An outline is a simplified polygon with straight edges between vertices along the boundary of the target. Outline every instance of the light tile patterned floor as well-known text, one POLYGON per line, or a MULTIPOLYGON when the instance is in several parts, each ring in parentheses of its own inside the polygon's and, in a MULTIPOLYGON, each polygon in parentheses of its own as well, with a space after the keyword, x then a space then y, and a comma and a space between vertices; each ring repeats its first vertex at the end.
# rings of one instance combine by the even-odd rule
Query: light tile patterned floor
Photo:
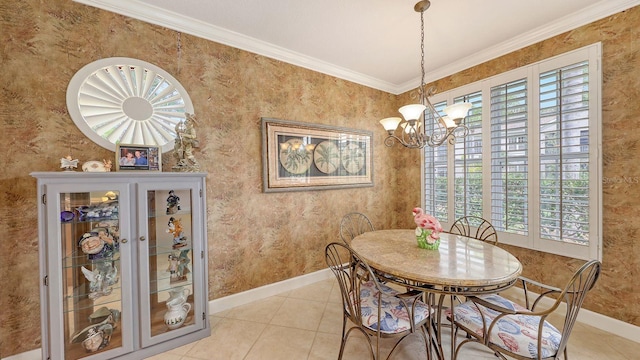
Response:
MULTIPOLYGON (((342 320, 339 290, 334 280, 327 280, 315 284, 225 311, 211 315, 212 334, 210 337, 150 358, 149 360, 303 360, 334 360, 338 358, 342 320)), ((616 360, 637 359, 640 352, 640 344, 582 324, 578 323, 574 329, 569 342, 569 357, 573 360, 616 360)), ((396 351, 392 359, 426 359, 426 354, 419 336, 413 336, 396 351)), ((349 360, 368 359, 365 338, 351 338, 348 343, 344 359, 349 360)), ((479 346, 472 345, 462 351, 459 360, 496 359, 492 353, 479 346)), ((389 342, 384 342, 383 349, 390 349, 389 342)), ((450 351, 445 349, 447 359, 450 351)))

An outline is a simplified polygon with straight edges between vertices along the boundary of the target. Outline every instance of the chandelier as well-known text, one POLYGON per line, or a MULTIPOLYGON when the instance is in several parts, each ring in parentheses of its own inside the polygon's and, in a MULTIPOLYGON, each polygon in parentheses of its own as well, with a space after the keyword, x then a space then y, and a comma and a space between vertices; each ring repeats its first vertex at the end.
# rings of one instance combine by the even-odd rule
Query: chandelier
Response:
POLYGON ((424 13, 431 5, 430 1, 423 0, 414 5, 414 10, 421 13, 421 70, 422 76, 419 90, 420 104, 405 105, 398 110, 402 115, 404 119, 397 117, 391 117, 380 120, 380 122, 388 134, 384 142, 386 146, 390 147, 394 145, 396 141, 408 148, 423 148, 424 146, 437 147, 442 145, 446 142, 453 144, 457 138, 463 138, 467 136, 469 130, 463 121, 472 105, 466 102, 453 104, 443 109, 445 116, 441 116, 428 99, 435 93, 435 86, 425 91, 424 42, 424 13), (435 120, 434 131, 428 135, 425 122, 428 118, 435 120), (400 132, 400 136, 395 136, 396 130, 400 132), (429 118, 427 112, 431 114, 429 118))

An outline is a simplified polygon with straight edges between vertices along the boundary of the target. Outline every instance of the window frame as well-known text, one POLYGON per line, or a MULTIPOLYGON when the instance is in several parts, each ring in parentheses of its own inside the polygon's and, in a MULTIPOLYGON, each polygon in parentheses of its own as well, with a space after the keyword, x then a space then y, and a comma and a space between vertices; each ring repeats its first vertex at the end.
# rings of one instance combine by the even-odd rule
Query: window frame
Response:
MULTIPOLYGON (((601 97, 602 79, 601 68, 602 46, 600 42, 552 57, 432 96, 430 100, 433 104, 443 102, 453 105, 453 99, 480 91, 482 92, 482 153, 489 156, 483 156, 482 163, 483 173, 482 190, 485 195, 482 206, 484 218, 491 221, 491 113, 490 104, 492 87, 523 78, 527 78, 528 120, 527 127, 528 155, 528 228, 527 235, 523 235, 498 231, 500 243, 584 260, 593 259, 602 260, 602 102, 601 97), (539 119, 540 108, 539 91, 539 74, 580 62, 589 60, 589 168, 589 246, 578 245, 555 240, 542 239, 540 235, 540 206, 539 119)), ((455 145, 447 144, 448 169, 447 204, 448 219, 438 219, 447 230, 455 220, 454 193, 454 169, 455 145)), ((425 149, 421 153, 421 201, 424 208, 426 203, 425 186, 425 149)))

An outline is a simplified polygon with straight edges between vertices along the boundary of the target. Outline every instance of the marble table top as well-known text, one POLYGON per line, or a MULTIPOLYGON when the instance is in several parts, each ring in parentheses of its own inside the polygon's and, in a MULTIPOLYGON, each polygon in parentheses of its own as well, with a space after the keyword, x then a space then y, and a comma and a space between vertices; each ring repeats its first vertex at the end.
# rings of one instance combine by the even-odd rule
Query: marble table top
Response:
POLYGON ((490 288, 497 290, 511 286, 520 274, 523 267, 516 257, 505 250, 494 245, 471 238, 442 232, 439 249, 435 250, 419 249, 416 240, 414 230, 404 230, 382 230, 367 232, 356 237, 351 241, 351 246, 372 268, 405 280, 446 289, 450 287, 470 287, 468 292, 473 292, 474 288, 479 289, 490 288))

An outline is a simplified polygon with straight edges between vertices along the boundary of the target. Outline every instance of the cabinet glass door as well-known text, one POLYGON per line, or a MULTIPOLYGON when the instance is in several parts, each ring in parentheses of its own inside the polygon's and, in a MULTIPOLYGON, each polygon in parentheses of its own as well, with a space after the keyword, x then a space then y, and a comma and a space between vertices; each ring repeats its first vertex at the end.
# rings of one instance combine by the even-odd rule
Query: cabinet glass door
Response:
POLYGON ((74 192, 57 192, 56 211, 50 211, 50 220, 60 225, 50 227, 59 230, 58 236, 50 236, 50 240, 59 239, 59 244, 49 243, 50 251, 61 259, 62 268, 50 275, 51 289, 61 289, 61 302, 53 301, 53 307, 60 307, 62 318, 52 317, 52 329, 60 326, 61 334, 53 334, 60 339, 60 343, 51 345, 59 348, 53 356, 60 351, 64 352, 64 359, 73 360, 105 352, 105 358, 128 351, 131 347, 130 334, 123 334, 121 321, 125 317, 131 318, 129 301, 130 295, 123 283, 122 277, 123 263, 128 274, 128 256, 123 259, 121 246, 128 241, 121 237, 120 229, 122 228, 120 199, 123 189, 110 188, 100 191, 74 192))
POLYGON ((146 199, 146 221, 141 221, 140 254, 140 264, 144 258, 146 263, 143 273, 146 277, 141 277, 142 321, 143 346, 147 346, 181 334, 193 331, 195 327, 202 327, 203 323, 201 317, 194 315, 202 312, 202 301, 196 300, 202 297, 202 290, 198 283, 201 278, 198 271, 201 267, 201 251, 200 247, 202 232, 198 224, 202 224, 196 218, 202 210, 198 200, 197 185, 192 188, 143 189, 146 199))

